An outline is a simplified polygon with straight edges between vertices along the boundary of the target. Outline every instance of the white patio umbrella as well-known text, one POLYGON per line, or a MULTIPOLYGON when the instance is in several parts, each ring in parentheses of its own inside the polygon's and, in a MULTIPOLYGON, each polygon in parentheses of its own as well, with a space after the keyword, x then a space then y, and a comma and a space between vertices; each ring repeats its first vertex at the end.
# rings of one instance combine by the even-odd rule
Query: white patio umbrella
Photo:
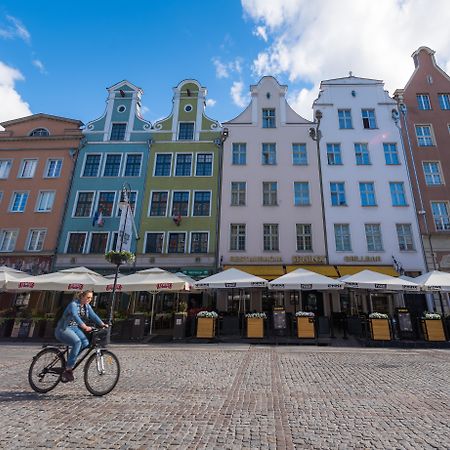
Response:
POLYGON ((174 274, 185 281, 185 286, 184 291, 199 290, 194 286, 196 281, 194 279, 187 275, 182 272, 176 272, 178 273, 174 274))
POLYGON ((195 288, 214 289, 248 288, 264 287, 268 287, 268 282, 264 279, 234 268, 231 268, 224 271, 212 275, 194 283, 195 288))
POLYGON ((19 278, 15 280, 7 281, 6 286, 8 290, 31 291, 58 291, 73 292, 82 291, 95 288, 96 284, 104 280, 103 276, 85 267, 81 266, 80 267, 70 268, 42 275, 19 278))
POLYGON ((14 281, 18 279, 23 279, 28 277, 31 276, 22 271, 8 267, 3 265, 4 266, 0 266, 0 290, 2 290, 6 288, 6 283, 9 281, 14 281))
POLYGON ((384 291, 404 291, 417 292, 419 291, 419 287, 417 283, 403 279, 394 277, 369 270, 364 270, 353 275, 348 276, 343 280, 346 286, 350 288, 384 291))
POLYGON ((434 270, 413 278, 414 282, 418 284, 424 291, 439 292, 450 292, 450 273, 434 270))
POLYGON ((342 282, 315 272, 299 268, 293 271, 275 279, 269 282, 269 289, 274 290, 338 290, 344 288, 344 283, 342 282))

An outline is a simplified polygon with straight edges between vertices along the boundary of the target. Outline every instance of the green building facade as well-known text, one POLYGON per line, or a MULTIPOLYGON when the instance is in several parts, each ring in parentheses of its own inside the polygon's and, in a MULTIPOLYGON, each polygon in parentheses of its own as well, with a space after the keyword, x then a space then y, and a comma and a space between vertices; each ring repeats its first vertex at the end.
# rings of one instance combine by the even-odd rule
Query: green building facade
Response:
POLYGON ((142 239, 139 245, 137 264, 140 268, 149 266, 160 267, 173 272, 181 271, 193 277, 202 277, 214 272, 220 264, 217 259, 220 179, 222 146, 224 137, 220 123, 207 117, 205 113, 206 89, 195 80, 184 80, 174 89, 173 108, 170 116, 155 123, 152 130, 152 141, 146 181, 144 202, 140 227, 142 239))

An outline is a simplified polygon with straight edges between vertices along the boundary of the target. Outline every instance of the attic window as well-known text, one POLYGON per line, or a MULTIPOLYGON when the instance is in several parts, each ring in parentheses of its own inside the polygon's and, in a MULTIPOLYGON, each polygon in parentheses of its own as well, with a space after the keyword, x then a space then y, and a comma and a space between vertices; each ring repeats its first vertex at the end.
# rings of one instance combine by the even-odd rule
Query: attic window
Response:
POLYGON ((187 113, 188 112, 192 111, 192 105, 188 104, 184 107, 184 109, 187 113))
POLYGON ((119 107, 118 105, 117 111, 120 113, 122 113, 126 111, 126 106, 124 105, 120 105, 119 107))
POLYGON ((270 99, 271 95, 270 92, 267 92, 266 94, 266 98, 269 99, 270 99))
POLYGON ((37 137, 42 137, 49 136, 50 134, 48 130, 44 128, 35 128, 30 134, 30 136, 37 137))

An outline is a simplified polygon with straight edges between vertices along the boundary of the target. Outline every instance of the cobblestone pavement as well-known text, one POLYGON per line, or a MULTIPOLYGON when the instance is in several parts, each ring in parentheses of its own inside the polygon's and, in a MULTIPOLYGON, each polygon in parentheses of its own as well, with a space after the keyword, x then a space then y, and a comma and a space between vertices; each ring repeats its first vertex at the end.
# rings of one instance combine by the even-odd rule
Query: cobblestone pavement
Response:
POLYGON ((273 347, 211 344, 191 345, 116 345, 110 347, 120 358, 122 369, 121 379, 115 390, 105 397, 92 397, 85 388, 80 373, 76 373, 76 382, 59 386, 47 395, 33 393, 27 382, 27 370, 32 356, 40 347, 36 345, 22 345, 0 344, 0 449, 82 448, 111 449, 359 449, 450 449, 450 350, 416 350, 285 346, 273 347))

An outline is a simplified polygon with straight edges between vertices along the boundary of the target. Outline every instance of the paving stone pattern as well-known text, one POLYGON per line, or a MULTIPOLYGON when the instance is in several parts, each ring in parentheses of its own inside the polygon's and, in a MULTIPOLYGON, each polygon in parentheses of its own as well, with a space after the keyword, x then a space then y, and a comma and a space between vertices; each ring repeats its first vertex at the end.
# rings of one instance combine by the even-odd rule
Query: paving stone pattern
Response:
POLYGON ((325 348, 294 346, 279 347, 238 345, 160 345, 110 346, 120 359, 122 370, 121 378, 115 390, 105 397, 97 398, 90 395, 84 387, 81 372, 76 373, 76 382, 58 386, 51 393, 42 395, 33 392, 27 383, 27 371, 32 355, 40 349, 37 345, 0 345, 0 449, 86 448, 103 449, 204 449, 213 450, 266 449, 450 449, 450 351, 347 348, 325 348))

